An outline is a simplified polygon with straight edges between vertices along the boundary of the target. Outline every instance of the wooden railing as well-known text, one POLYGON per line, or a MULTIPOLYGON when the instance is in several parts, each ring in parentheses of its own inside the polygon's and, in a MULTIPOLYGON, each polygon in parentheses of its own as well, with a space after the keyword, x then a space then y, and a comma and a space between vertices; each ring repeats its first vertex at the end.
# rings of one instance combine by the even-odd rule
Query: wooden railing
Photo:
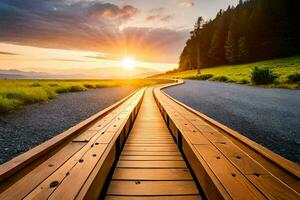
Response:
POLYGON ((101 112, 95 115, 65 132, 1 166, 0 171, 1 182, 0 189, 0 199, 68 199, 97 199, 113 166, 128 135, 142 101, 145 89, 140 90, 101 112))
POLYGON ((161 89, 183 83, 181 80, 176 83, 156 87, 152 92, 148 90, 141 114, 136 123, 135 128, 121 158, 120 154, 135 120, 144 96, 145 89, 141 89, 117 103, 82 122, 61 134, 31 150, 0 166, 0 199, 95 199, 104 198, 107 189, 109 199, 126 199, 129 194, 135 199, 152 197, 156 195, 165 199, 169 197, 163 195, 180 198, 201 199, 200 195, 209 199, 286 199, 291 200, 300 199, 299 165, 287 160, 238 133, 174 99, 165 93, 161 89), (168 164, 168 169, 176 168, 178 164, 185 169, 178 174, 169 173, 165 166, 162 170, 160 164, 168 164), (131 159, 127 164, 126 170, 120 169, 124 159, 131 159), (173 159, 174 152, 179 160, 165 163, 163 159, 173 159), (148 174, 140 173, 135 174, 134 169, 148 167, 147 170, 138 169, 148 174), (150 177, 151 173, 148 168, 155 168, 158 173, 150 177), (136 163, 127 155, 131 155, 140 162, 137 168, 136 163), (130 170, 131 175, 119 173, 130 170), (155 189, 148 188, 149 180, 155 189), (187 178, 190 185, 184 185, 187 178), (161 120, 160 111, 166 124, 161 120), (169 156, 159 156, 160 152, 169 156), (174 178, 182 184, 174 183, 174 178), (171 184, 172 188, 162 188, 171 184), (114 165, 119 158, 121 163, 114 165), (183 157, 187 165, 178 162, 183 162, 183 157), (152 125, 160 128, 152 129, 152 125), (143 119, 146 115, 150 119, 143 119), (158 147, 163 143, 165 147, 158 147), (135 180, 134 176, 142 180, 135 180), (159 131, 152 134, 153 130, 159 131), (130 189, 126 190, 127 184, 130 189), (113 172, 115 166, 117 171, 113 172), (144 181, 148 183, 140 184, 144 181), (176 144, 172 141, 172 137, 176 144))
MULTIPOLYGON (((159 87, 154 90, 154 95, 160 110, 179 148, 185 156, 205 194, 210 199, 299 199, 300 182, 299 181, 299 166, 287 160, 232 130, 170 97, 161 90, 163 88, 173 86, 168 84, 167 86, 159 87)), ((184 83, 179 80, 179 84, 184 83)))

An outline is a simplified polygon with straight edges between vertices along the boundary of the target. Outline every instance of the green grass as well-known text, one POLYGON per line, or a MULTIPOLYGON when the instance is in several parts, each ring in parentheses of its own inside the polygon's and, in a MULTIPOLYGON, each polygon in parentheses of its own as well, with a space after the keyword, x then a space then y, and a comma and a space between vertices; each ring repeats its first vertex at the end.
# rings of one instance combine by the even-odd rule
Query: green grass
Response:
POLYGON ((164 83, 167 81, 165 80, 151 79, 146 79, 140 80, 136 79, 134 80, 69 80, 5 80, 0 80, 0 113, 5 113, 10 111, 21 107, 27 104, 31 104, 50 100, 56 97, 59 93, 75 92, 86 91, 91 89, 109 87, 116 87, 125 86, 137 88, 150 85, 164 83))
MULTIPOLYGON (((290 83, 288 77, 293 74, 300 73, 300 56, 291 57, 287 58, 270 60, 265 61, 246 64, 238 65, 229 65, 219 66, 211 68, 206 68, 201 70, 201 74, 211 74, 215 77, 210 78, 209 80, 215 81, 234 82, 232 83, 247 84, 251 85, 251 73, 254 67, 258 67, 259 68, 266 67, 270 68, 273 72, 279 76, 276 80, 274 84, 269 85, 264 87, 273 87, 295 89, 300 89, 299 83, 290 83), (227 79, 223 77, 227 77, 227 79)), ((197 79, 197 70, 189 70, 191 71, 186 71, 161 75, 157 77, 161 78, 170 78, 193 79, 197 79)))

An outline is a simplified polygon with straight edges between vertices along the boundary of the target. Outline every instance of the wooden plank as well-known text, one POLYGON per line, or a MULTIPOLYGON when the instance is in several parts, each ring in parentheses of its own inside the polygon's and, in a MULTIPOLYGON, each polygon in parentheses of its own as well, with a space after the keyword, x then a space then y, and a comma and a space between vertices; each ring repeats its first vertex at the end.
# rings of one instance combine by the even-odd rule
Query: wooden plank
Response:
POLYGON ((181 181, 189 180, 193 180, 193 179, 188 170, 189 169, 154 169, 156 168, 148 169, 141 169, 133 168, 135 169, 125 168, 116 168, 113 175, 112 180, 147 180, 151 181, 158 180, 183 180, 181 181))
POLYGON ((250 157, 246 154, 240 149, 235 145, 231 143, 215 143, 216 147, 236 166, 243 174, 264 174, 269 173, 263 167, 250 157))
POLYGON ((150 129, 154 128, 158 128, 157 129, 161 128, 162 129, 166 129, 165 125, 162 121, 162 123, 140 123, 135 126, 137 129, 143 129, 152 128, 150 129))
MULTIPOLYGON (((207 124, 203 125, 204 124, 195 123, 197 124, 194 124, 196 128, 202 132, 203 133, 218 133, 218 131, 214 128, 211 126, 207 124)), ((183 112, 186 113, 186 111, 183 112)))
POLYGON ((183 160, 182 156, 120 156, 120 160, 167 160, 165 161, 170 160, 183 160))
POLYGON ((149 120, 149 117, 159 116, 160 114, 153 100, 152 93, 147 90, 146 94, 136 121, 130 134, 126 144, 122 152, 112 178, 107 195, 126 195, 127 198, 131 195, 136 195, 145 197, 150 195, 162 195, 166 197, 165 195, 172 195, 170 198, 174 196, 179 196, 182 200, 182 195, 198 195, 199 192, 187 167, 166 126, 162 119, 149 120), (140 118, 142 114, 144 118, 140 118), (190 194, 190 190, 194 190, 190 194), (150 107, 149 105, 154 105, 150 107), (161 143, 156 143, 158 141, 161 143))
POLYGON ((174 147, 124 147, 124 150, 127 151, 159 151, 163 152, 161 151, 171 152, 178 151, 177 147, 176 146, 174 147))
POLYGON ((136 142, 134 141, 141 142, 147 142, 147 141, 151 142, 156 141, 163 141, 174 142, 173 138, 172 137, 156 138, 141 138, 143 137, 139 138, 129 137, 131 136, 128 137, 128 142, 136 142))
POLYGON ((189 139, 191 143, 196 145, 197 144, 210 144, 209 140, 200 133, 198 131, 192 132, 194 131, 185 131, 187 132, 182 132, 182 135, 186 136, 189 139))
POLYGON ((174 141, 170 139, 168 140, 129 140, 125 143, 128 144, 174 144, 174 141))
MULTIPOLYGON (((46 197, 52 193, 55 188, 51 188, 49 187, 50 183, 54 181, 61 182, 66 176, 66 174, 69 174, 71 169, 78 164, 78 161, 84 157, 87 152, 90 152, 96 149, 100 148, 100 146, 107 146, 107 144, 100 144, 99 138, 101 138, 103 132, 105 131, 99 131, 93 138, 92 140, 91 140, 79 151, 61 167, 45 180, 41 183, 39 187, 37 187, 29 194, 27 198, 30 199, 37 197, 35 198, 42 198, 46 197)), ((114 133, 109 132, 110 136, 114 133)), ((92 155, 97 155, 97 152, 92 155)))
POLYGON ((110 132, 113 133, 117 132, 120 128, 120 127, 124 127, 126 123, 127 120, 123 119, 118 118, 120 119, 115 119, 112 123, 106 130, 106 132, 110 132))
POLYGON ((100 129, 98 130, 87 130, 82 133, 72 140, 74 142, 88 142, 92 137, 98 133, 98 131, 102 130, 100 129))
MULTIPOLYGON (((122 109, 127 109, 128 101, 139 100, 142 96, 143 92, 139 92, 131 98, 126 98, 122 101, 84 121, 65 132, 28 152, 13 161, 16 163, 11 162, 1 168, 0 177, 5 178, 20 168, 24 167, 24 169, 20 170, 6 182, 1 185, 1 195, 9 194, 7 199, 46 199, 54 191, 54 195, 61 187, 65 187, 69 190, 62 189, 62 191, 80 190, 86 181, 85 177, 89 176, 93 168, 99 159, 103 150, 101 145, 97 145, 96 139, 102 134, 98 132, 106 127, 122 109), (86 162, 81 170, 77 169, 79 165, 86 162), (73 141, 71 137, 75 136, 79 134, 73 141), (71 180, 68 185, 68 180, 76 177, 71 180), (70 185, 75 186, 70 189, 70 185), (77 174, 78 178, 73 174, 77 174)), ((134 108, 137 102, 132 102, 129 110, 134 108)), ((119 127, 123 125, 122 118, 117 118, 119 121, 119 127)), ((73 199, 75 193, 69 192, 73 199)), ((6 199, 4 197, 0 199, 6 199)))
POLYGON ((126 141, 125 147, 176 147, 174 143, 170 144, 158 144, 154 143, 150 144, 140 144, 132 143, 130 144, 129 142, 129 145, 126 141))
POLYGON ((147 140, 152 141, 156 140, 157 141, 170 140, 174 139, 170 136, 172 135, 166 136, 144 136, 140 135, 132 136, 134 135, 129 135, 128 139, 134 141, 139 140, 143 140, 143 141, 147 140))
POLYGON ((81 159, 69 172, 54 192, 50 195, 49 199, 74 199, 80 190, 82 186, 97 163, 106 149, 107 145, 103 144, 98 144, 100 145, 96 145, 87 152, 81 159))
POLYGON ((225 189, 209 167, 208 165, 202 157, 197 151, 195 147, 189 143, 189 141, 184 138, 183 137, 182 144, 182 148, 186 158, 189 160, 189 163, 194 172, 195 175, 198 181, 206 195, 207 199, 231 199, 231 198, 225 189))
POLYGON ((247 176, 251 181, 259 190, 263 192, 263 193, 268 199, 272 199, 289 200, 300 199, 300 195, 294 190, 288 187, 284 187, 283 184, 285 184, 271 175, 247 175, 247 176))
POLYGON ((167 196, 119 196, 107 195, 105 199, 106 200, 200 200, 202 199, 200 195, 185 195, 167 196))
POLYGON ((156 156, 181 156, 181 153, 179 151, 175 152, 162 152, 156 151, 158 152, 146 151, 122 151, 121 155, 124 156, 140 156, 144 155, 145 156, 149 155, 156 156))
POLYGON ((205 145, 196 145, 196 149, 203 158, 206 161, 210 168, 220 181, 223 186, 233 199, 266 199, 235 167, 220 153, 215 149, 211 146, 205 145), (204 146, 209 147, 204 150, 204 146))
POLYGON ((110 172, 116 158, 116 153, 117 147, 116 149, 117 144, 115 143, 111 143, 107 148, 103 155, 98 162, 93 170, 90 174, 88 178, 85 182, 80 191, 76 197, 76 200, 89 199, 99 199, 100 194, 105 184, 106 179, 110 172))
POLYGON ((111 185, 109 187, 107 194, 110 195, 141 195, 145 196, 152 195, 195 195, 199 194, 199 192, 193 181, 111 181, 111 185))
MULTIPOLYGON (((86 145, 86 146, 79 151, 74 155, 66 162, 46 179, 42 182, 32 191, 27 195, 25 199, 43 199, 48 198, 51 193, 57 188, 55 187, 50 187, 50 183, 56 182, 60 184, 62 183, 64 179, 70 175, 70 171, 77 165, 77 167, 80 166, 76 164, 83 164, 78 162, 84 157, 84 153, 91 148, 86 145)), ((100 145, 96 145, 94 146, 98 149, 100 145)), ((72 178, 74 175, 74 173, 72 173, 72 178)), ((104 145, 103 144, 101 148, 103 148, 104 145)))
POLYGON ((113 137, 115 136, 116 132, 111 132, 104 131, 100 133, 102 134, 101 135, 96 141, 97 143, 102 144, 106 144, 110 143, 113 137))
POLYGON ((132 140, 150 140, 148 141, 155 140, 164 140, 167 139, 165 140, 173 139, 169 136, 139 136, 135 137, 137 136, 133 136, 127 139, 132 140))
POLYGON ((155 90, 155 96, 160 100, 157 100, 161 103, 165 101, 172 102, 172 106, 179 105, 178 108, 181 108, 181 110, 185 110, 184 114, 189 113, 194 114, 195 122, 203 125, 203 122, 210 125, 216 130, 218 130, 224 134, 237 145, 250 155, 254 159, 262 165, 268 171, 281 180, 300 193, 299 180, 300 174, 299 165, 288 160, 284 158, 262 146, 233 130, 206 116, 203 114, 193 109, 170 97, 159 90, 155 90), (164 100, 162 101, 162 97, 164 100))
POLYGON ((124 161, 120 160, 119 162, 118 160, 117 167, 120 168, 187 168, 187 167, 184 161, 124 161))
POLYGON ((36 187, 51 174, 55 171, 67 160, 75 153, 84 146, 84 143, 69 143, 71 144, 67 145, 41 164, 35 168, 16 182, 10 187, 6 190, 2 192, 1 191, 0 198, 2 200, 15 199, 21 199, 23 198, 31 191, 36 187))
POLYGON ((214 143, 227 143, 231 142, 230 140, 221 133, 219 132, 203 132, 202 134, 209 140, 214 143))

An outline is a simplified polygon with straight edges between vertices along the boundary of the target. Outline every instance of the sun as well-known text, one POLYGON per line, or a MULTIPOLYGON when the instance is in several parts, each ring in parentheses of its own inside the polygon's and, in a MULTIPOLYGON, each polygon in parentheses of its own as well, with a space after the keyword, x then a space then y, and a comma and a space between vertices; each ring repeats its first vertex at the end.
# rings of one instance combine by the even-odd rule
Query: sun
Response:
POLYGON ((123 67, 127 69, 131 69, 135 67, 136 63, 135 59, 131 57, 128 56, 126 57, 122 60, 122 63, 123 67))

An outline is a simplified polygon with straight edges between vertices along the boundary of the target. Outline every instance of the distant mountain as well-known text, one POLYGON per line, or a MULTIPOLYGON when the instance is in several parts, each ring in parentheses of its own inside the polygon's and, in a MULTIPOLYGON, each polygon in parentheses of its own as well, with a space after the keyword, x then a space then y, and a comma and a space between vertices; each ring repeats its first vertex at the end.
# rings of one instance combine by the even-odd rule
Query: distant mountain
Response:
POLYGON ((101 78, 110 77, 117 79, 128 78, 143 78, 157 74, 161 73, 161 72, 151 69, 138 67, 130 69, 126 69, 121 67, 116 67, 112 68, 102 68, 94 71, 98 72, 97 73, 101 78))
POLYGON ((147 68, 139 68, 127 69, 120 67, 113 67, 111 68, 102 68, 86 69, 84 70, 80 69, 76 69, 72 70, 75 74, 69 74, 65 72, 56 74, 40 72, 30 71, 23 71, 15 69, 0 69, 0 79, 114 79, 137 78, 144 78, 150 76, 161 73, 158 71, 147 68), (81 71, 85 71, 82 74, 81 71))
POLYGON ((0 79, 23 79, 27 77, 25 76, 19 75, 7 74, 0 74, 0 79))
POLYGON ((12 75, 27 76, 40 76, 47 75, 47 73, 36 72, 32 71, 23 71, 15 69, 0 69, 0 74, 5 75, 12 75))

